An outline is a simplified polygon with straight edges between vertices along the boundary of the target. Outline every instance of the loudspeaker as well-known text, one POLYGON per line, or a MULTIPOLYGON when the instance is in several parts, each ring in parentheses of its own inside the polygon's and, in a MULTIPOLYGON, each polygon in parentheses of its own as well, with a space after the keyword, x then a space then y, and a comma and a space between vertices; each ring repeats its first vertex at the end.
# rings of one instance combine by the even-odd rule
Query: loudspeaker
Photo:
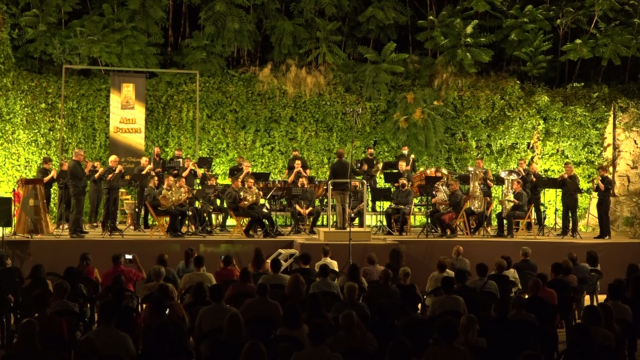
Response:
POLYGON ((9 197, 0 197, 0 228, 4 227, 7 228, 12 228, 12 199, 9 197))

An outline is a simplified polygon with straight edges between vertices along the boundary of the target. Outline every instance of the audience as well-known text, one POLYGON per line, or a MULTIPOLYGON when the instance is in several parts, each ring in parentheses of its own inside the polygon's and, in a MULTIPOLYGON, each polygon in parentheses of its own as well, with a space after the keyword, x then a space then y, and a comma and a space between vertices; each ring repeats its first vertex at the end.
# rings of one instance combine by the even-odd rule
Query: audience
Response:
POLYGON ((633 321, 633 317, 632 312, 630 307, 622 303, 622 301, 625 295, 625 291, 624 287, 620 284, 615 282, 608 285, 607 292, 607 297, 608 303, 612 308, 615 320, 622 319, 631 322, 633 321))
POLYGON ((630 288, 631 288, 632 280, 636 275, 640 275, 640 266, 636 263, 632 263, 628 265, 626 269, 625 276, 626 291, 629 292, 630 288))
POLYGON ((366 303, 360 302, 358 298, 358 285, 349 281, 344 288, 344 300, 335 304, 334 305, 331 310, 331 315, 334 319, 339 317, 343 313, 350 310, 354 312, 363 324, 369 324, 370 314, 369 309, 366 303))
POLYGON ((568 282, 571 286, 576 287, 578 286, 578 280, 577 276, 573 274, 573 266, 572 262, 568 259, 562 259, 561 263, 563 267, 561 273, 561 279, 562 279, 568 282))
POLYGON ((263 275, 259 280, 258 284, 264 283, 270 286, 277 285, 284 287, 286 287, 287 283, 289 279, 289 275, 281 274, 283 264, 279 258, 274 258, 270 263, 271 273, 263 275))
POLYGON ((299 262, 299 267, 293 270, 292 270, 291 274, 298 274, 302 276, 307 284, 308 289, 314 281, 315 282, 317 275, 317 271, 310 268, 311 262, 312 262, 312 258, 311 254, 304 252, 299 255, 297 259, 299 262))
POLYGON ((129 290, 134 291, 134 283, 146 279, 146 274, 140 263, 137 255, 133 254, 132 258, 132 262, 136 269, 128 268, 124 266, 125 260, 123 254, 114 254, 112 257, 112 267, 103 273, 101 279, 101 286, 104 287, 111 284, 115 276, 119 274, 123 276, 125 281, 125 287, 129 290))
POLYGON ((478 291, 488 291, 494 293, 499 298, 499 290, 497 284, 493 281, 487 278, 489 272, 489 268, 486 264, 482 263, 478 263, 476 266, 476 274, 479 278, 468 281, 467 285, 472 288, 478 289, 478 291))
POLYGON ((447 276, 442 278, 440 287, 441 287, 443 295, 434 298, 427 312, 427 316, 434 317, 442 313, 454 311, 459 313, 462 315, 467 313, 467 308, 463 299, 459 296, 453 294, 455 286, 455 279, 449 276, 447 276))
MULTIPOLYGON (((440 257, 436 265, 436 270, 429 277, 427 282, 426 291, 428 293, 430 293, 441 286, 441 280, 445 277, 449 277, 453 278, 454 274, 449 268, 449 259, 446 257, 440 257)), ((426 299, 426 303, 429 307, 434 299, 434 294, 430 294, 426 299)))
POLYGON ((269 273, 269 262, 267 261, 261 248, 258 247, 254 249, 254 254, 252 259, 249 265, 249 268, 252 273, 269 273))
POLYGON ((307 285, 304 279, 300 274, 294 274, 290 276, 290 277, 285 288, 285 293, 286 299, 289 304, 293 304, 297 305, 301 308, 305 306, 305 297, 307 293, 307 285))
MULTIPOLYGON (((194 258, 198 255, 194 248, 189 247, 185 250, 184 255, 184 260, 180 261, 176 269, 176 273, 179 278, 181 278, 186 274, 195 271, 194 263, 193 262, 194 258)), ((206 273, 206 268, 204 270, 206 273)))
POLYGON ((398 288, 392 285, 392 272, 388 269, 384 268, 380 273, 380 284, 370 289, 365 295, 363 300, 368 306, 371 312, 377 311, 381 304, 387 304, 396 305, 402 302, 398 288))
POLYGON ((249 294, 255 294, 256 290, 255 284, 253 286, 251 275, 249 268, 245 267, 240 270, 238 281, 230 284, 224 297, 225 303, 229 302, 228 301, 233 295, 242 293, 249 294))
POLYGON ((53 358, 49 353, 42 348, 39 339, 40 335, 38 322, 33 319, 24 319, 18 327, 18 333, 16 342, 11 346, 2 358, 4 360, 45 360, 53 358))
POLYGON ((281 305, 277 302, 272 300, 268 297, 269 293, 269 285, 260 282, 257 287, 257 294, 256 298, 248 299, 242 306, 240 310, 240 314, 245 322, 246 323, 251 320, 256 319, 265 319, 272 320, 276 322, 280 321, 282 314, 281 305))
POLYGON ((341 354, 346 353, 352 353, 357 352, 361 357, 374 356, 377 351, 377 343, 373 336, 369 333, 360 321, 359 321, 355 312, 350 310, 347 310, 339 316, 340 330, 338 333, 327 340, 327 345, 331 350, 341 354))
POLYGON ((513 290, 515 291, 514 292, 521 288, 521 284, 520 281, 519 276, 516 270, 512 268, 512 260, 510 256, 504 255, 500 257, 505 261, 506 267, 503 273, 508 276, 510 280, 514 282, 516 286, 513 290))
POLYGON ((295 353, 292 358, 292 360, 342 360, 342 357, 336 353, 332 353, 330 349, 326 346, 326 342, 330 335, 330 332, 325 322, 318 320, 309 323, 308 340, 308 344, 303 351, 295 353))
POLYGON ((503 299, 508 299, 511 295, 513 290, 513 286, 514 282, 505 272, 507 268, 507 263, 505 259, 501 258, 497 258, 494 264, 494 272, 486 278, 492 281, 497 285, 499 293, 499 297, 503 299))
POLYGON ((281 324, 276 333, 277 336, 290 336, 299 340, 306 346, 308 342, 307 339, 308 329, 307 325, 303 323, 302 313, 299 307, 293 304, 290 304, 286 306, 282 316, 281 324))
POLYGON ((216 280, 212 274, 206 272, 205 265, 205 258, 201 255, 197 255, 193 260, 194 271, 184 274, 181 279, 179 285, 178 294, 180 294, 190 287, 196 283, 201 282, 208 286, 216 284, 216 280))
POLYGON ((74 311, 79 313, 79 309, 78 304, 72 303, 67 300, 70 292, 70 287, 66 280, 58 280, 53 287, 53 299, 49 307, 49 312, 53 314, 59 311, 67 310, 74 311))
POLYGON ((446 318, 436 324, 435 340, 437 340, 429 349, 423 357, 424 360, 467 360, 471 359, 471 355, 466 348, 455 344, 458 337, 458 325, 452 318, 446 318))
POLYGON ((604 321, 603 316, 598 307, 594 305, 589 305, 584 307, 584 309, 581 320, 581 323, 587 326, 591 334, 592 339, 596 345, 613 350, 615 349, 616 343, 614 334, 610 331, 604 328, 604 321))
POLYGON ((392 284, 397 283, 400 268, 404 266, 405 259, 404 258, 404 254, 400 247, 395 247, 390 250, 389 255, 389 262, 384 267, 392 272, 392 284))
POLYGON ((170 284, 160 283, 154 293, 154 297, 144 309, 141 315, 142 326, 151 328, 160 321, 165 319, 176 320, 181 323, 188 324, 188 316, 179 302, 177 302, 172 291, 170 284))
POLYGON ((450 269, 455 272, 455 270, 460 269, 465 270, 470 272, 471 269, 469 260, 463 257, 463 249, 461 245, 457 245, 453 247, 452 254, 451 267, 450 269))
POLYGON ((579 263, 576 253, 571 252, 567 254, 567 259, 571 262, 572 270, 572 274, 576 276, 576 278, 580 278, 584 279, 590 277, 590 272, 588 266, 584 264, 579 263))
POLYGON ((81 276, 85 276, 95 280, 99 283, 101 283, 100 273, 97 268, 92 265, 92 256, 88 253, 81 253, 78 266, 76 268, 78 272, 81 276))
POLYGON ((260 342, 256 341, 248 341, 242 350, 239 360, 267 360, 267 355, 265 347, 260 342))
MULTIPOLYGON (((144 299, 147 295, 155 292, 159 285, 165 283, 163 280, 166 278, 165 270, 164 266, 156 265, 150 269, 148 278, 152 282, 143 285, 139 295, 141 299, 144 299)), ((178 300, 177 291, 173 284, 170 283, 166 283, 169 287, 174 295, 174 300, 178 300)))
POLYGON ((346 276, 343 276, 338 279, 338 284, 341 289, 347 282, 351 282, 357 285, 360 290, 360 295, 364 294, 368 286, 367 282, 361 275, 361 271, 359 265, 355 263, 351 263, 348 269, 346 276))
MULTIPOLYGON (((598 253, 592 250, 590 250, 586 252, 586 261, 585 266, 586 264, 588 271, 589 269, 590 280, 591 278, 591 270, 601 270, 599 262, 599 258, 598 253)), ((600 283, 598 280, 595 286, 595 291, 596 297, 600 292, 600 283)))
POLYGON ((339 288, 338 284, 331 280, 329 278, 331 274, 329 265, 325 263, 321 265, 318 269, 318 280, 311 285, 309 292, 310 294, 318 292, 333 292, 342 298, 342 295, 339 288))
POLYGON ((530 258, 532 252, 530 248, 525 246, 521 248, 520 253, 520 261, 512 265, 514 270, 515 269, 521 279, 525 272, 536 274, 538 272, 538 268, 536 264, 531 261, 530 258))
POLYGON ((326 264, 332 269, 336 271, 339 271, 339 269, 337 261, 332 260, 331 257, 331 250, 329 246, 325 245, 322 249, 322 259, 315 264, 315 270, 319 272, 321 265, 326 264))
POLYGON ((524 321, 529 322, 537 326, 539 325, 538 321, 534 315, 530 313, 526 312, 526 299, 521 295, 517 295, 512 298, 510 305, 510 312, 507 318, 511 321, 524 321))
POLYGON ((118 358, 125 360, 131 360, 136 359, 136 350, 130 337, 126 334, 116 329, 116 324, 121 306, 112 300, 105 300, 101 305, 98 312, 98 325, 96 329, 88 333, 86 337, 94 339, 97 345, 98 352, 99 356, 105 358, 109 357, 118 358))
POLYGON ((403 303, 409 312, 413 313, 418 313, 418 307, 422 301, 422 296, 417 285, 411 282, 411 271, 409 267, 401 267, 399 274, 398 283, 394 286, 398 289, 402 303, 403 303))
POLYGON ((189 294, 190 301, 185 303, 183 307, 188 316, 189 330, 191 335, 195 328, 195 324, 199 315, 200 311, 205 307, 209 306, 213 303, 208 299, 208 293, 209 289, 201 282, 197 282, 192 288, 189 294))
POLYGON ((543 299, 549 304, 554 305, 558 305, 558 298, 556 292, 548 287, 548 276, 543 273, 537 273, 536 278, 540 283, 540 288, 537 295, 543 299))
POLYGON ((367 266, 363 267, 361 271, 363 279, 369 282, 378 282, 380 277, 380 272, 385 268, 378 264, 378 260, 375 253, 369 253, 366 258, 367 266))
POLYGON ((467 348, 474 347, 487 348, 487 343, 485 339, 478 337, 479 325, 479 321, 475 316, 470 314, 466 314, 461 318, 459 328, 459 337, 457 341, 456 340, 456 345, 467 348))
MULTIPOLYGON (((168 267, 168 255, 161 252, 156 259, 155 265, 163 267, 165 275, 162 281, 169 284, 173 285, 173 287, 177 289, 179 286, 180 279, 177 274, 174 270, 168 267)), ((149 283, 153 281, 148 275, 144 283, 149 283)))
POLYGON ((32 292, 46 290, 53 291, 53 287, 51 281, 48 280, 46 276, 46 270, 43 264, 35 264, 31 269, 27 277, 24 282, 23 287, 26 288, 33 289, 32 292))
MULTIPOLYGON (((194 332, 194 340, 198 343, 202 342, 206 334, 213 330, 217 329, 221 330, 225 324, 225 320, 229 314, 237 312, 237 310, 232 307, 228 306, 223 303, 224 294, 221 284, 215 284, 209 287, 209 299, 212 304, 201 309, 196 320, 194 332)), ((205 350, 206 353, 209 350, 205 350)))
MULTIPOLYGON (((221 284, 226 282, 230 282, 238 279, 239 275, 239 271, 234 258, 230 255, 223 256, 218 270, 214 274, 215 279, 214 282, 216 281, 221 284)), ((195 264, 195 258, 194 261, 195 264)))

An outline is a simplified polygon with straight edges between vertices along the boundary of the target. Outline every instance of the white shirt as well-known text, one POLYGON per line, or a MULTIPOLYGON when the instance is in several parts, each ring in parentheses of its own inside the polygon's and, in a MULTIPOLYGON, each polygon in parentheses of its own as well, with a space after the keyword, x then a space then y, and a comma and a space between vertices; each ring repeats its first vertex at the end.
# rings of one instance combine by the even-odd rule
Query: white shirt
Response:
POLYGON ((431 317, 436 316, 441 313, 449 311, 457 311, 463 314, 467 313, 466 305, 464 301, 460 296, 454 295, 444 295, 433 299, 432 303, 427 312, 427 316, 431 317))
MULTIPOLYGON (((429 277, 427 282, 426 291, 429 292, 434 289, 440 286, 442 278, 446 276, 454 277, 454 273, 450 270, 447 269, 444 273, 439 273, 438 271, 434 271, 429 277)), ((426 300, 426 304, 430 306, 435 296, 428 296, 426 300)))
POLYGON ((337 261, 332 260, 330 257, 323 257, 320 261, 316 263, 315 268, 316 271, 318 271, 320 266, 323 264, 328 264, 330 268, 335 270, 338 271, 339 271, 338 265, 337 261))

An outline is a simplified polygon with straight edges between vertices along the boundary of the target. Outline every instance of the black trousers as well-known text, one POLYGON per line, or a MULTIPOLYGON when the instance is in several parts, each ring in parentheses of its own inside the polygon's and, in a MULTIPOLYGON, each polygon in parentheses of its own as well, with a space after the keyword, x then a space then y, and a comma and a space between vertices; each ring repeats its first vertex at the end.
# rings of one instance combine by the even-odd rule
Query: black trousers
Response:
POLYGON ((468 224, 470 224, 470 217, 476 215, 475 228, 471 229, 470 230, 475 233, 481 229, 485 221, 485 216, 486 218, 485 212, 478 214, 470 208, 466 208, 464 211, 466 219, 468 224))
POLYGON ((138 188, 136 191, 136 202, 137 200, 136 208, 136 212, 134 215, 134 227, 140 227, 140 216, 143 215, 143 224, 145 228, 149 228, 149 213, 148 209, 145 204, 145 198, 144 194, 145 192, 145 188, 138 188))
POLYGON ((70 219, 71 205, 71 197, 69 189, 60 190, 59 188, 58 197, 57 219, 56 223, 59 227, 63 222, 69 224, 70 219))
POLYGON ((562 201, 563 210, 562 208, 562 234, 569 234, 569 226, 571 223, 571 233, 577 233, 578 229, 578 219, 577 215, 578 201, 577 197, 564 198, 563 196, 562 201))
POLYGON ((50 189, 46 189, 44 190, 45 200, 45 205, 47 209, 47 212, 49 212, 51 203, 51 200, 52 194, 50 189))
MULTIPOLYGON (((310 229, 312 229, 316 227, 319 218, 321 214, 320 210, 316 207, 314 207, 307 215, 307 217, 311 217, 311 224, 310 229)), ((291 216, 293 224, 294 227, 298 227, 299 221, 298 217, 304 215, 300 212, 296 210, 298 209, 293 208, 291 212, 291 216)))
POLYGON ((599 236, 611 236, 610 223, 610 217, 609 213, 611 202, 609 197, 603 198, 598 198, 597 205, 596 204, 598 220, 600 231, 599 236))
POLYGON ((457 230, 455 226, 454 225, 454 220, 449 223, 445 223, 442 217, 446 215, 447 214, 451 213, 454 211, 450 211, 448 212, 438 212, 433 216, 432 220, 432 224, 440 229, 441 233, 446 233, 447 228, 453 234, 457 232, 457 230))
POLYGON ((194 225, 196 224, 196 218, 194 215, 193 209, 188 207, 188 205, 179 205, 181 206, 174 207, 174 210, 178 212, 178 224, 180 231, 185 226, 187 219, 188 217, 190 222, 190 223, 194 225))
POLYGON ((388 229, 392 229, 392 218, 395 216, 400 215, 399 218, 399 223, 401 231, 406 224, 406 216, 410 214, 410 209, 400 208, 387 208, 385 211, 385 217, 388 229))
POLYGON ((372 196, 374 189, 377 189, 377 178, 374 176, 368 177, 366 176, 362 178, 365 180, 368 188, 370 192, 371 196, 368 197, 371 199, 371 204, 372 208, 376 208, 376 201, 373 200, 373 196, 372 196))
POLYGON ((533 195, 529 200, 528 204, 533 205, 537 223, 537 225, 539 228, 544 226, 544 220, 541 207, 541 198, 540 194, 536 194, 538 195, 533 195))
POLYGON ((106 228, 108 225, 117 226, 117 220, 119 200, 119 189, 114 188, 112 189, 105 189, 103 192, 104 201, 103 206, 102 229, 106 228))
POLYGON ((507 234, 509 235, 513 234, 514 230, 514 219, 522 219, 526 216, 526 212, 522 212, 513 210, 510 210, 505 216, 502 211, 497 214, 498 228, 498 234, 504 234, 504 219, 507 223, 507 234))
POLYGON ((264 209, 259 206, 254 204, 248 207, 248 210, 253 211, 259 213, 262 219, 265 220, 270 228, 273 229, 275 228, 275 222, 272 216, 270 211, 268 211, 265 207, 264 209))
POLYGON ((86 193, 86 188, 74 188, 76 187, 70 189, 71 198, 72 202, 69 226, 69 234, 76 234, 80 233, 83 229, 83 222, 84 208, 86 193))
POLYGON ((365 223, 364 214, 363 208, 358 210, 352 213, 350 213, 350 223, 353 224, 357 218, 358 221, 358 227, 363 228, 365 223))
POLYGON ((103 196, 102 189, 98 188, 90 188, 89 193, 89 202, 90 206, 89 215, 89 223, 94 224, 98 222, 98 215, 103 196))
MULTIPOLYGON (((487 211, 492 201, 492 193, 490 190, 488 191, 483 192, 484 198, 485 196, 487 211)), ((492 227, 492 214, 485 216, 486 225, 490 227, 491 225, 492 227)))
POLYGON ((161 210, 157 208, 153 208, 154 212, 157 216, 169 216, 169 223, 167 229, 168 233, 175 233, 180 232, 179 223, 179 215, 178 211, 170 209, 165 210, 161 210))
POLYGON ((266 227, 259 212, 245 209, 239 209, 238 211, 234 211, 234 215, 237 217, 246 217, 250 219, 247 224, 244 230, 245 234, 248 234, 255 225, 259 226, 261 230, 265 231, 266 227))

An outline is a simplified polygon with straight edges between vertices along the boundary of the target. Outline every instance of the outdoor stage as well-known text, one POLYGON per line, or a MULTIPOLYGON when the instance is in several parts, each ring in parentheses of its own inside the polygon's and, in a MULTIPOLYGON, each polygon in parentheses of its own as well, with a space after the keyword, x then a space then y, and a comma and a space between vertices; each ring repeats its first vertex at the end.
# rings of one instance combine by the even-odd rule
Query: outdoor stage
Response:
MULTIPOLYGON (((285 236, 274 239, 248 239, 226 233, 208 237, 165 238, 155 235, 151 239, 148 233, 126 232, 124 238, 117 236, 102 238, 99 231, 93 231, 84 239, 70 239, 66 234, 57 238, 53 236, 39 236, 32 239, 10 238, 6 239, 6 247, 15 266, 20 266, 26 275, 33 264, 42 263, 50 271, 62 273, 67 266, 76 266, 80 253, 87 252, 92 254, 94 264, 101 272, 109 267, 112 253, 134 253, 138 255, 145 269, 149 269, 154 263, 156 256, 160 253, 168 253, 170 266, 175 268, 187 247, 192 247, 205 256, 208 271, 216 271, 221 255, 232 254, 239 267, 248 266, 255 247, 261 247, 267 257, 279 249, 294 249, 312 254, 314 263, 320 259, 322 246, 326 244, 331 246, 334 258, 344 270, 349 258, 349 244, 342 242, 322 242, 315 236, 285 236)), ((560 261, 571 251, 576 252, 582 262, 586 250, 595 250, 599 255, 604 276, 603 283, 608 284, 616 277, 624 277, 627 264, 640 261, 640 241, 618 235, 610 240, 593 240, 595 234, 583 233, 583 240, 557 237, 540 237, 536 240, 531 236, 515 239, 498 239, 478 237, 469 238, 461 237, 451 239, 417 238, 419 229, 414 228, 411 236, 374 236, 371 242, 352 242, 352 257, 354 262, 364 266, 367 253, 375 252, 382 266, 387 262, 389 251, 398 245, 403 249, 407 265, 412 269, 412 281, 423 289, 440 256, 450 256, 454 245, 464 246, 464 257, 469 259, 473 267, 480 261, 492 267, 495 259, 501 255, 508 255, 517 262, 521 246, 529 246, 532 250, 532 261, 538 265, 539 271, 548 273, 552 262, 560 261)))

